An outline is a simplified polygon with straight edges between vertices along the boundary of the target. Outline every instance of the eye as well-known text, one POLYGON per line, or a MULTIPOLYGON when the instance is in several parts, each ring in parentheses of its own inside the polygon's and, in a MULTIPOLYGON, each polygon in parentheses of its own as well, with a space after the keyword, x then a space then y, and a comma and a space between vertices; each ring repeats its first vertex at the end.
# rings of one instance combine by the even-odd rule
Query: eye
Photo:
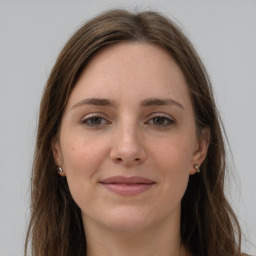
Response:
POLYGON ((158 127, 164 128, 169 126, 173 124, 174 122, 174 120, 170 118, 165 116, 162 116, 158 115, 160 116, 155 116, 145 123, 151 125, 158 127))
POLYGON ((104 118, 100 116, 95 115, 93 116, 88 116, 88 117, 83 119, 81 123, 91 127, 98 127, 102 126, 106 124, 107 124, 111 123, 104 118))

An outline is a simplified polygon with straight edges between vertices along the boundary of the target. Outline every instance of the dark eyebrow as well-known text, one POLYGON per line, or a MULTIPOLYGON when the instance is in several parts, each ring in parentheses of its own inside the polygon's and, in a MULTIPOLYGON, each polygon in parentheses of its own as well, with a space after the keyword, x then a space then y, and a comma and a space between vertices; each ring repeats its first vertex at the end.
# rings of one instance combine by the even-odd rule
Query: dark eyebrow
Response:
POLYGON ((141 106, 145 107, 152 106, 170 105, 175 105, 183 109, 184 109, 184 106, 178 102, 174 100, 170 99, 164 99, 152 98, 150 99, 146 99, 142 101, 141 106))
MULTIPOLYGON (((116 103, 107 99, 101 98, 87 98, 89 99, 84 99, 78 102, 71 107, 71 109, 73 109, 79 106, 84 105, 89 105, 104 106, 115 107, 116 105, 116 103)), ((183 105, 176 101, 171 99, 167 99, 149 98, 151 99, 146 99, 141 102, 141 106, 144 107, 154 106, 169 105, 175 105, 183 109, 184 109, 183 105)))
POLYGON ((84 105, 89 105, 104 106, 108 106, 113 107, 117 105, 113 102, 107 99, 97 98, 90 98, 88 99, 84 99, 75 104, 70 108, 73 109, 79 106, 84 105))

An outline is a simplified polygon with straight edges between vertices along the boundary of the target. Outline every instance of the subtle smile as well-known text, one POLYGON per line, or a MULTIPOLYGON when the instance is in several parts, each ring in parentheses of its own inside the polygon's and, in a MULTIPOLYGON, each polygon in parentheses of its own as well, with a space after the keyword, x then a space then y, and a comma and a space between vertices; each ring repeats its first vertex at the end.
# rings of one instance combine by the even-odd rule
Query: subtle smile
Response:
POLYGON ((153 186, 156 182, 146 178, 138 176, 127 177, 121 176, 114 176, 105 179, 99 182, 105 187, 105 188, 114 193, 126 196, 131 196, 139 194, 148 190, 153 186))

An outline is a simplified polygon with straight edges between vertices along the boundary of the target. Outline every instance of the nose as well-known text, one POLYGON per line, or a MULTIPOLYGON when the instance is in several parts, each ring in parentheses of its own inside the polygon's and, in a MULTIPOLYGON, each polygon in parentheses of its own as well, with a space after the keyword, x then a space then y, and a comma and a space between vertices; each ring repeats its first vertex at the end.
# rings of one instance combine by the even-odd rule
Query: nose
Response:
POLYGON ((110 153, 110 157, 114 162, 122 164, 126 166, 131 166, 143 163, 145 161, 146 157, 146 153, 145 148, 143 143, 143 139, 139 131, 139 128, 135 126, 130 125, 130 126, 121 127, 117 128, 117 129, 114 136, 113 141, 112 147, 110 153))

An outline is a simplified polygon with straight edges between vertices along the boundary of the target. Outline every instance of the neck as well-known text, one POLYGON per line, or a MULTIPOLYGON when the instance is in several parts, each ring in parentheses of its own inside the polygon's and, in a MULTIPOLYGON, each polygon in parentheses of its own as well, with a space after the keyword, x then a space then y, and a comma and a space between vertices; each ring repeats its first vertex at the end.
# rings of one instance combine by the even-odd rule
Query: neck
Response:
POLYGON ((111 230, 97 226, 97 224, 92 225, 86 221, 85 229, 87 245, 87 256, 121 256, 119 255, 126 256, 130 255, 137 256, 156 256, 154 255, 163 256, 186 256, 190 255, 181 243, 179 221, 168 223, 164 222, 149 228, 134 232, 132 231, 121 231, 111 230))

